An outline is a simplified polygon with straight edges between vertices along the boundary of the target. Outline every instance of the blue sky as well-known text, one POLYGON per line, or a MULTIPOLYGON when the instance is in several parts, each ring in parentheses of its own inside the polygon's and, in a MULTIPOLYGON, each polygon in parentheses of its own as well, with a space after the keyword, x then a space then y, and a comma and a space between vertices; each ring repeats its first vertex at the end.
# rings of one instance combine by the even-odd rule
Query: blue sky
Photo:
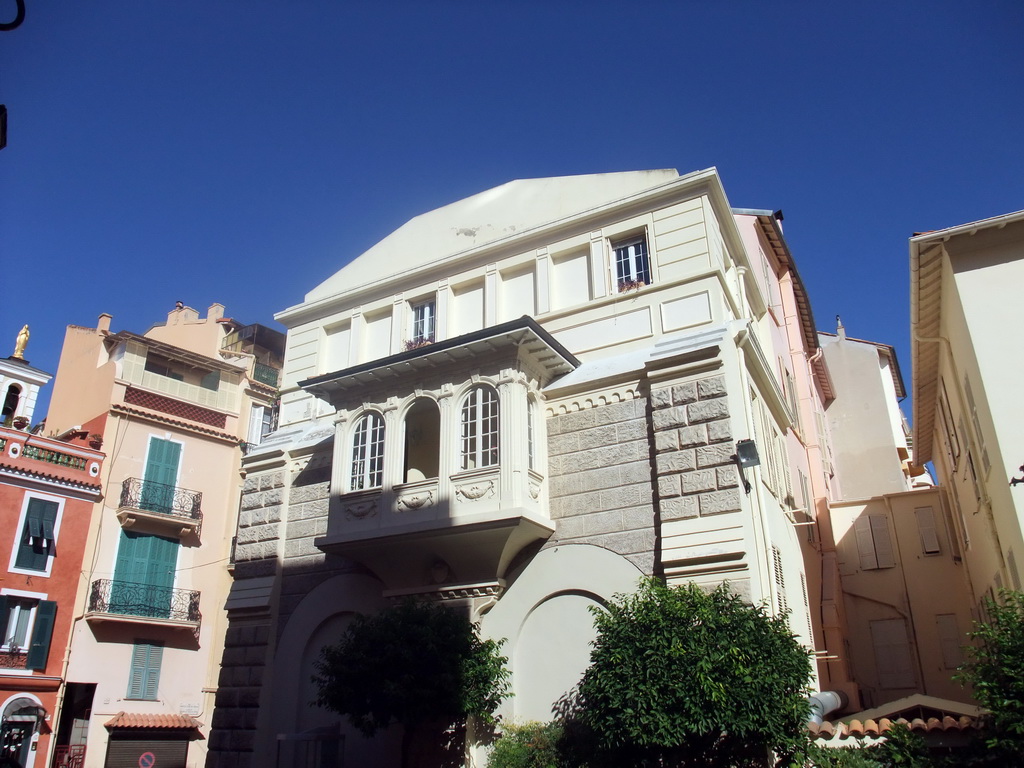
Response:
MULTIPOLYGON (((810 292, 819 329, 832 331, 839 313, 850 335, 896 345, 909 383, 908 238, 913 232, 940 228, 1024 208, 1024 106, 1019 79, 1024 69, 1024 3, 600 2, 343 2, 339 0, 95 0, 26 0, 26 21, 15 31, 0 32, 0 100, 9 110, 8 146, 0 152, 0 260, 4 273, 0 321, 0 356, 8 356, 23 322, 33 331, 27 358, 36 366, 55 373, 66 324, 94 325, 99 312, 113 313, 113 328, 142 332, 181 300, 201 310, 218 301, 238 320, 271 324, 273 313, 299 302, 305 293, 410 217, 516 178, 672 167, 683 173, 717 165, 734 207, 784 209, 786 236, 810 292)), ((0 0, 0 20, 14 16, 14 0, 0 0)))

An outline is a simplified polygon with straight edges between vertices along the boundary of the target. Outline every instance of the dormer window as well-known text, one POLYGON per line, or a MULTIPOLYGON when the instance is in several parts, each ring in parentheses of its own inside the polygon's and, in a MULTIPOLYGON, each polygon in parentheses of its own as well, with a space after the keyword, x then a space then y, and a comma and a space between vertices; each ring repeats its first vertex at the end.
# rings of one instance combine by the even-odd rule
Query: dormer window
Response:
POLYGON ((476 386, 470 390, 463 401, 461 409, 461 469, 466 470, 497 466, 499 461, 498 397, 496 391, 488 387, 476 386))
POLYGON ((377 413, 371 412, 363 415, 357 423, 353 437, 350 487, 352 491, 380 488, 383 483, 384 427, 383 417, 377 413))

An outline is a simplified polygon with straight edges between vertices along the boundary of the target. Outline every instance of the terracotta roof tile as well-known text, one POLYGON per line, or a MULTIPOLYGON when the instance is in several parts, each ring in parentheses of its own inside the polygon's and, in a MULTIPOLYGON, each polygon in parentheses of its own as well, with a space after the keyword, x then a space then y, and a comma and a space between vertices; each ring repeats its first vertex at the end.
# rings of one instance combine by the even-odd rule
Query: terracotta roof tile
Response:
POLYGON ((123 728, 170 729, 191 729, 198 728, 202 725, 196 718, 187 715, 173 714, 152 714, 130 713, 122 711, 104 724, 107 729, 123 728))
POLYGON ((964 715, 957 719, 947 715, 941 719, 934 717, 925 720, 918 718, 909 721, 904 718, 893 720, 883 717, 877 721, 870 719, 863 721, 853 719, 849 723, 839 722, 824 722, 820 725, 810 723, 808 728, 813 738, 825 740, 870 737, 875 738, 883 736, 895 726, 904 726, 917 733, 926 733, 956 731, 962 731, 979 727, 979 720, 964 715))

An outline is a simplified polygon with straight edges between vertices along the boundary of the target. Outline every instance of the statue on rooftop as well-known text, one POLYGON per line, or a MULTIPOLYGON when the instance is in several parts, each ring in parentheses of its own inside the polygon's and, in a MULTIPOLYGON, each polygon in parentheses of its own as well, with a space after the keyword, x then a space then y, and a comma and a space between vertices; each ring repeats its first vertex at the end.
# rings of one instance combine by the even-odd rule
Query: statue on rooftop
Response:
POLYGON ((29 327, 26 323, 17 335, 15 347, 12 357, 17 359, 24 360, 24 352, 30 336, 29 327))

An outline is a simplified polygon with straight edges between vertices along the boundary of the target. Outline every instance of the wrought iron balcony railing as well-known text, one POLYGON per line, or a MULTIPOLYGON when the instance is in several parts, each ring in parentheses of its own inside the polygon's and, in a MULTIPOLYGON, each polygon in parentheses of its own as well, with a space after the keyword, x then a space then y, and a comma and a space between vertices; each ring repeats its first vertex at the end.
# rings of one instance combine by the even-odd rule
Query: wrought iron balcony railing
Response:
POLYGON ((159 619, 192 624, 197 624, 202 620, 199 608, 200 591, 187 590, 105 579, 93 581, 89 601, 89 612, 159 619))
POLYGON ((201 507, 202 493, 173 486, 143 480, 136 478, 128 478, 123 481, 119 507, 130 507, 188 520, 202 521, 201 507))
POLYGON ((9 649, 0 649, 0 668, 9 669, 27 669, 27 653, 14 648, 9 649))
POLYGON ((274 387, 278 386, 280 372, 276 369, 270 366, 256 362, 254 365, 253 378, 259 382, 274 387))

